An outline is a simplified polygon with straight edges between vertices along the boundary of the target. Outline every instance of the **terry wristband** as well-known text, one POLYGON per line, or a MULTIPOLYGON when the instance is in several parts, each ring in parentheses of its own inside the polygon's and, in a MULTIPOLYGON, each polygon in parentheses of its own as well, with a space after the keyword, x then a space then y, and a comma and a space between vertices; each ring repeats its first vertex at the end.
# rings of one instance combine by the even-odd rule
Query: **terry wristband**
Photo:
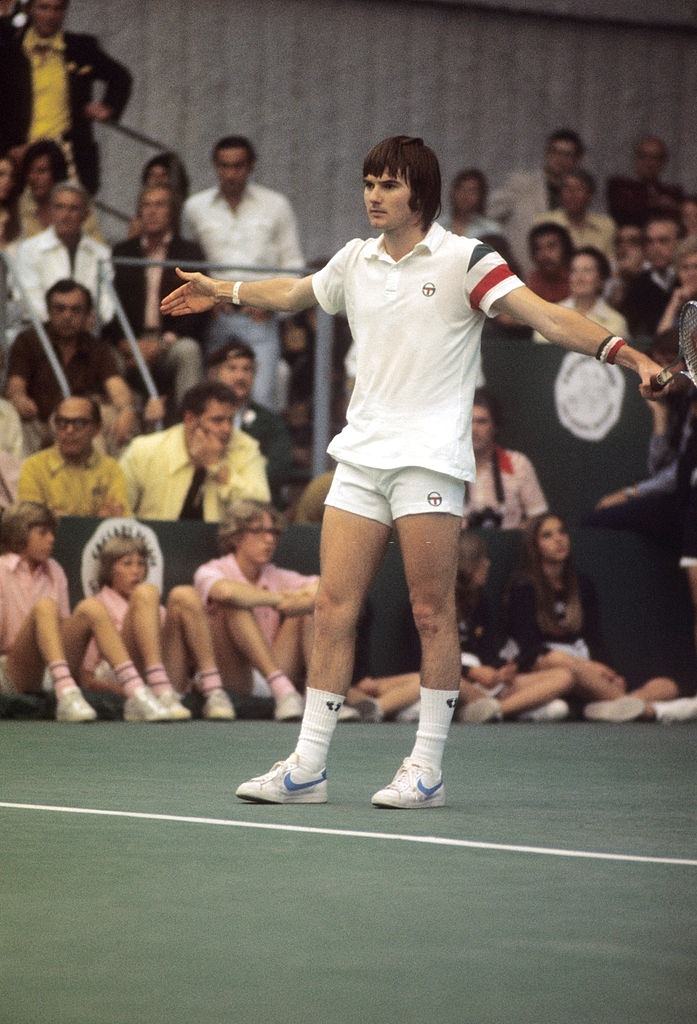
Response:
POLYGON ((236 305, 241 305, 239 294, 240 287, 242 283, 240 280, 234 283, 232 291, 232 303, 236 305))

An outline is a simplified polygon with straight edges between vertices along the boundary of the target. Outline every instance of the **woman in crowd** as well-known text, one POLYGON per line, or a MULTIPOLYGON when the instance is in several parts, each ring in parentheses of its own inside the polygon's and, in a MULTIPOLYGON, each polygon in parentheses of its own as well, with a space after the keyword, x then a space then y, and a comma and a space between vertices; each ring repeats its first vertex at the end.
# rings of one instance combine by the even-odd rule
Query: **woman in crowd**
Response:
MULTIPOLYGON (((134 663, 156 699, 166 710, 171 720, 188 720, 192 715, 179 699, 186 690, 190 674, 195 673, 195 686, 204 699, 202 717, 209 720, 233 720, 236 714, 222 684, 215 660, 206 612, 195 590, 190 586, 177 586, 170 591, 165 607, 161 606, 158 588, 147 582, 148 552, 145 540, 136 536, 116 536, 106 542, 99 554, 99 590, 95 598, 106 610, 112 623, 119 633, 134 663)), ((100 658, 96 645, 90 645, 83 663, 82 677, 87 685, 112 689, 113 674, 100 658)))
POLYGON ((666 677, 654 677, 628 695, 626 680, 607 664, 601 633, 597 593, 590 578, 576 570, 573 563, 570 536, 564 520, 551 512, 532 519, 525 530, 522 568, 510 586, 507 602, 507 631, 517 648, 517 661, 523 671, 556 668, 563 668, 570 672, 572 679, 566 694, 583 704, 584 717, 593 720, 620 722, 641 718, 671 721, 671 707, 678 692, 677 683, 666 677))
MULTIPOLYGON (((606 328, 608 332, 619 337, 628 337, 628 325, 622 314, 608 304, 603 297, 603 292, 611 273, 610 262, 604 254, 592 246, 587 246, 576 250, 571 259, 569 279, 570 296, 558 304, 576 310, 594 322, 606 328)), ((533 332, 533 341, 544 343, 546 339, 537 332, 533 332)))
POLYGON ((129 721, 166 721, 168 716, 145 686, 101 603, 93 598, 84 599, 70 614, 67 580, 63 568, 51 557, 57 526, 53 513, 45 506, 32 502, 20 502, 3 511, 0 538, 3 553, 0 557, 0 692, 9 695, 53 690, 56 700, 56 720, 63 722, 87 722, 96 719, 96 712, 85 699, 76 681, 80 665, 89 642, 92 638, 113 672, 115 689, 125 697, 124 718, 129 721))
POLYGON ((274 716, 277 721, 295 721, 302 717, 304 702, 300 694, 313 640, 313 615, 318 579, 276 566, 272 561, 281 531, 281 516, 270 504, 240 499, 232 504, 219 528, 218 541, 222 557, 204 564, 195 572, 194 583, 200 596, 209 609, 211 629, 218 663, 221 667, 226 687, 243 696, 271 694, 276 702, 274 716))
MULTIPOLYGON (((42 232, 51 225, 51 195, 53 187, 69 178, 69 169, 63 152, 59 145, 51 140, 43 139, 29 146, 24 155, 19 171, 19 214, 22 238, 27 238, 42 232)), ((99 241, 104 241, 94 212, 91 208, 82 230, 87 234, 99 241)))

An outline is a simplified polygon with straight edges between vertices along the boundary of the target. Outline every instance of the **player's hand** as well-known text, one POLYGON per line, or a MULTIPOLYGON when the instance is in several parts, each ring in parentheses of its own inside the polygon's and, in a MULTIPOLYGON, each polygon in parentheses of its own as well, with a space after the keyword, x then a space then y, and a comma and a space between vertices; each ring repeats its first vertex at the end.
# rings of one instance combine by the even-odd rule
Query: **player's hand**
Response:
POLYGON ((213 308, 219 300, 215 280, 198 272, 189 273, 176 268, 176 273, 186 283, 168 294, 162 301, 160 307, 161 312, 166 315, 179 316, 205 312, 213 308))

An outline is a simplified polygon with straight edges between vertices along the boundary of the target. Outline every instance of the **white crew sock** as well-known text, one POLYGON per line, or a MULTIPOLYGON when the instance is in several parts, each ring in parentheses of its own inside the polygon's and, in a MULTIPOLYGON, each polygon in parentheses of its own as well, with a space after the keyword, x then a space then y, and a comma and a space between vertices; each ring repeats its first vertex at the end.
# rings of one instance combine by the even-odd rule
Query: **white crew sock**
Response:
POLYGON ((675 722, 691 721, 697 718, 697 696, 689 698, 680 698, 668 701, 658 701, 652 702, 657 721, 668 724, 675 722))
POLYGON ((307 687, 305 696, 306 700, 299 739, 295 751, 301 764, 311 771, 320 771, 325 767, 329 745, 338 720, 338 714, 344 702, 344 697, 338 694, 307 687))
POLYGON ((431 768, 435 772, 440 772, 444 748, 455 707, 459 697, 459 690, 449 691, 426 688, 422 686, 420 690, 420 713, 415 745, 410 756, 411 760, 422 766, 431 768))

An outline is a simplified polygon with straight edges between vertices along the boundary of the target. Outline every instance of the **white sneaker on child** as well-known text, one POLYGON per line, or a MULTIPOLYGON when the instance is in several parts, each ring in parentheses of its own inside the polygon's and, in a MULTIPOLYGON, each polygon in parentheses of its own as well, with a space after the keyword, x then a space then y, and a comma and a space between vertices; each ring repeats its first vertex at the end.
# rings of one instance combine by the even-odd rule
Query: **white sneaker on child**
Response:
POLYGON ((275 763, 270 771, 260 776, 251 779, 237 788, 236 796, 241 799, 254 802, 279 804, 294 803, 325 803, 327 799, 326 769, 319 771, 309 771, 300 765, 297 755, 293 753, 286 759, 275 763))
POLYGON ((125 700, 123 711, 124 720, 130 722, 169 722, 170 718, 168 710, 162 706, 153 693, 144 686, 125 700))
POLYGON ((642 715, 645 709, 645 702, 639 698, 627 695, 613 700, 605 700, 588 703, 583 710, 584 718, 591 721, 601 721, 618 724, 636 720, 642 715))
POLYGON ((79 689, 75 688, 67 691, 57 699, 55 713, 56 721, 67 723, 75 723, 90 722, 96 720, 97 714, 93 707, 87 702, 79 689))
POLYGON ((570 711, 568 703, 560 698, 552 700, 545 704, 522 713, 518 716, 518 720, 538 723, 563 721, 569 717, 570 711))
POLYGON ((304 701, 300 694, 296 692, 289 692, 277 700, 274 712, 274 718, 276 721, 287 722, 299 721, 303 718, 304 705, 304 701))
POLYGON ((183 721, 190 720, 192 716, 191 711, 182 704, 177 693, 172 688, 157 695, 157 699, 159 703, 168 712, 170 721, 183 721))
POLYGON ((690 721, 697 719, 697 696, 690 698, 679 698, 669 701, 653 702, 654 709, 657 721, 666 724, 672 724, 690 721))
POLYGON ((405 758, 391 783, 372 797, 372 804, 379 807, 390 808, 412 809, 443 806, 445 802, 445 791, 442 773, 417 764, 407 757, 405 758))
POLYGON ((228 696, 223 689, 219 688, 212 691, 207 695, 203 705, 202 716, 205 720, 214 721, 232 721, 236 719, 236 714, 235 709, 228 696))
POLYGON ((500 702, 496 698, 484 697, 469 703, 462 708, 456 711, 456 720, 468 724, 484 724, 490 722, 499 722, 503 720, 500 702))

